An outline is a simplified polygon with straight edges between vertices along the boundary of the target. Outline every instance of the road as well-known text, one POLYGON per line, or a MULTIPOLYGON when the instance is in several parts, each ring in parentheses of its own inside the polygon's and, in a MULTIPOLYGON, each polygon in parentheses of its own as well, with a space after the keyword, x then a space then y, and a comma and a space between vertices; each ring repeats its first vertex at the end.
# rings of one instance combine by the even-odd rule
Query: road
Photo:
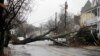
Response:
POLYGON ((37 42, 32 43, 25 45, 14 45, 16 46, 10 45, 11 49, 12 56, 100 56, 100 48, 87 48, 89 49, 83 48, 77 48, 73 47, 75 48, 71 47, 67 47, 53 46, 51 46, 47 45, 53 42, 43 41, 39 41, 37 42))

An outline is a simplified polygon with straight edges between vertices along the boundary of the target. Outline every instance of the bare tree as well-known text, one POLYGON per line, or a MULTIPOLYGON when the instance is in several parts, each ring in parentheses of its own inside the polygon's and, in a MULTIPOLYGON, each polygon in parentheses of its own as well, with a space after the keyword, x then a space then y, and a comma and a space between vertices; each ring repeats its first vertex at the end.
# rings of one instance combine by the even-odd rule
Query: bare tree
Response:
MULTIPOLYGON (((22 13, 24 9, 22 7, 24 6, 26 9, 25 4, 25 2, 29 0, 7 0, 5 1, 7 1, 7 6, 6 7, 2 6, 0 6, 0 55, 4 54, 3 53, 4 46, 6 41, 9 42, 10 41, 7 41, 9 38, 4 36, 6 35, 4 34, 8 34, 9 36, 9 30, 13 28, 13 26, 17 24, 22 21, 22 18, 19 18, 19 15, 22 16, 21 12, 22 13), (16 22, 16 23, 13 22, 17 21, 16 22), (22 11, 22 9, 23 9, 23 10, 22 11)), ((4 2, 5 0, 1 0, 0 1, 0 2, 3 6, 4 4, 4 2)))

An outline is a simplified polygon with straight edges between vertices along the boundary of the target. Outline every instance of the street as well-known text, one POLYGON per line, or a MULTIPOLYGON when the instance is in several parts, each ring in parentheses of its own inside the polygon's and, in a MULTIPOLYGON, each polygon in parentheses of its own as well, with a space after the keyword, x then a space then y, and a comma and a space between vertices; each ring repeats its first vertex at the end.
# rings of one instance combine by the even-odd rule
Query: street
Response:
POLYGON ((36 42, 30 43, 26 45, 17 45, 13 46, 15 45, 10 45, 11 49, 12 56, 100 56, 100 48, 88 48, 90 49, 82 48, 68 47, 55 46, 51 46, 47 45, 52 43, 53 42, 47 41, 38 41, 36 42))

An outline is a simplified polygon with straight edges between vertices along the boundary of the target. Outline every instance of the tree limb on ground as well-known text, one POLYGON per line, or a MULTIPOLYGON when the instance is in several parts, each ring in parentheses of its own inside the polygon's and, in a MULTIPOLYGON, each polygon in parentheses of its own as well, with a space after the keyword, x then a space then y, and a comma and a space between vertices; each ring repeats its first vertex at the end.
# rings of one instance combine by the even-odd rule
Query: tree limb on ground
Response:
MULTIPOLYGON (((44 37, 51 32, 55 30, 55 28, 52 29, 42 35, 36 36, 34 37, 30 36, 30 37, 25 39, 21 41, 13 42, 15 44, 24 44, 32 42, 41 40, 45 40, 45 38, 44 37)), ((46 39, 47 39, 47 38, 46 37, 46 39)))
POLYGON ((75 32, 71 32, 62 34, 60 34, 56 36, 50 37, 45 36, 56 29, 53 29, 47 32, 42 35, 34 37, 35 38, 31 37, 21 41, 15 42, 13 43, 16 44, 26 44, 32 42, 43 40, 50 40, 56 43, 61 45, 68 46, 68 45, 60 42, 54 39, 61 38, 63 38, 68 35, 70 35, 70 33, 75 33, 76 31, 75 32))

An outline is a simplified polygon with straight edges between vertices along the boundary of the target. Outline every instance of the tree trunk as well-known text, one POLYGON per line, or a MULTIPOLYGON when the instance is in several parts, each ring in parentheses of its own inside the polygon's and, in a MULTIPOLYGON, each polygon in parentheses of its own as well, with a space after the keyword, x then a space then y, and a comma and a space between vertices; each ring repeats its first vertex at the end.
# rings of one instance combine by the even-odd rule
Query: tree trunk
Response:
MULTIPOLYGON (((4 30, 2 30, 4 25, 3 26, 3 21, 2 17, 3 13, 3 7, 0 7, 0 34, 1 32, 0 39, 0 56, 3 56, 4 52, 3 53, 4 45, 3 47, 4 43, 4 30)), ((0 0, 0 3, 4 4, 4 0, 0 0)))
MULTIPOLYGON (((3 27, 1 26, 3 22, 2 20, 4 19, 2 19, 3 11, 3 7, 0 6, 0 27, 3 27)), ((4 2, 4 0, 0 0, 0 3, 3 4, 4 2)))
MULTIPOLYGON (((64 33, 56 36, 53 36, 53 37, 47 37, 46 35, 50 33, 50 31, 48 31, 47 33, 44 34, 39 36, 36 36, 36 37, 30 37, 25 39, 26 39, 18 42, 15 42, 13 44, 26 44, 31 42, 34 42, 34 41, 40 41, 40 40, 50 40, 58 44, 60 44, 60 45, 69 46, 68 45, 55 40, 55 39, 57 39, 57 38, 65 38, 65 36, 69 35, 70 33, 74 33, 74 32, 64 33)), ((76 32, 76 31, 75 32, 76 32)))
POLYGON ((7 34, 6 37, 4 45, 6 47, 8 47, 9 42, 11 39, 11 35, 9 30, 7 30, 6 33, 7 34))
POLYGON ((3 55, 4 53, 3 49, 4 51, 4 39, 5 31, 2 30, 1 32, 0 39, 0 55, 3 55))

